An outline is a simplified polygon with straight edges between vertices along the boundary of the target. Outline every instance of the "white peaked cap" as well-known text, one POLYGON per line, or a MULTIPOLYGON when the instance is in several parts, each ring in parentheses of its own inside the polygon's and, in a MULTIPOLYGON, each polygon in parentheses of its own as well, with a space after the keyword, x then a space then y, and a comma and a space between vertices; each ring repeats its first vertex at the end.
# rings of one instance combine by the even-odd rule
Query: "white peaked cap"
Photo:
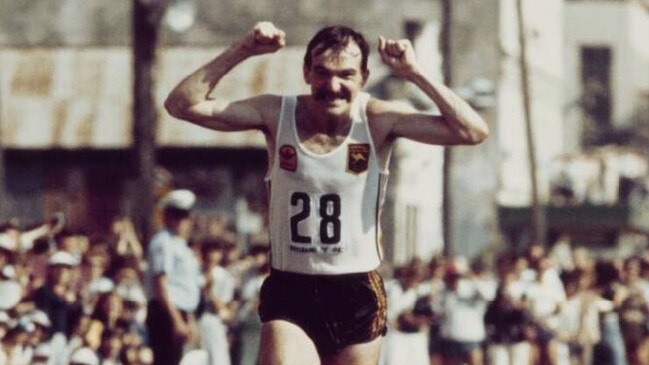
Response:
POLYGON ((8 234, 4 233, 0 233, 0 248, 13 252, 17 250, 17 244, 13 238, 8 234))
POLYGON ((48 262, 50 266, 60 265, 67 266, 75 266, 79 264, 79 260, 72 255, 68 252, 64 251, 57 251, 49 257, 48 262))
POLYGON ((51 322, 48 316, 44 311, 40 310, 36 310, 30 313, 29 314, 29 319, 30 319, 32 323, 43 326, 48 328, 51 327, 51 322))
POLYGON ((194 193, 189 190, 183 189, 177 189, 179 190, 174 190, 168 193, 161 199, 159 204, 161 208, 174 208, 182 210, 191 210, 196 202, 196 197, 194 193))
POLYGON ((70 363, 73 364, 96 365, 99 365, 99 359, 96 353, 91 349, 87 347, 82 347, 73 353, 70 359, 70 363))

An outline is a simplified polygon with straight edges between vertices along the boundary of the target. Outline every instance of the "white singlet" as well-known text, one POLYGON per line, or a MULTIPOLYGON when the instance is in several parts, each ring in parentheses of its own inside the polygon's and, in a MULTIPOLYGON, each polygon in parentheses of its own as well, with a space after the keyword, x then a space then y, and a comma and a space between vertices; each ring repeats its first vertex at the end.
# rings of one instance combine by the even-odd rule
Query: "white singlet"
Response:
POLYGON ((379 211, 383 202, 388 173, 380 171, 376 152, 369 132, 366 113, 366 106, 370 95, 360 92, 352 108, 352 123, 349 133, 344 142, 328 153, 322 154, 313 153, 300 143, 297 131, 295 113, 298 99, 294 96, 283 96, 281 115, 277 128, 276 145, 267 180, 270 191, 270 222, 271 264, 274 269, 295 273, 329 275, 364 272, 376 269, 380 263, 381 257, 379 211))

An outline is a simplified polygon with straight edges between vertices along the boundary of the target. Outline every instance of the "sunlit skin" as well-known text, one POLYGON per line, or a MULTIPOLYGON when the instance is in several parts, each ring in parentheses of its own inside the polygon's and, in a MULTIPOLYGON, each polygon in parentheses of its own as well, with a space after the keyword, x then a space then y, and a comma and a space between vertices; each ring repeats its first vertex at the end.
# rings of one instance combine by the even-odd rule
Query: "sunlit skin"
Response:
POLYGON ((325 125, 349 122, 352 104, 366 82, 369 72, 361 70, 361 51, 357 44, 351 40, 344 49, 328 49, 323 51, 317 48, 312 51, 310 68, 304 68, 304 78, 311 90, 311 94, 304 99, 313 123, 325 125), (318 115, 322 118, 313 118, 318 115))
MULTIPOLYGON (((398 40, 379 37, 376 50, 382 61, 393 74, 415 85, 439 107, 441 115, 434 115, 417 111, 398 102, 370 98, 366 106, 367 125, 380 168, 387 168, 394 141, 399 137, 433 145, 472 145, 482 142, 489 133, 488 126, 476 112, 450 89, 422 72, 410 41, 404 39, 398 40)), ((240 63, 253 56, 274 53, 286 45, 286 33, 270 22, 260 22, 214 59, 189 75, 176 86, 165 102, 165 108, 173 116, 210 129, 221 131, 257 130, 263 133, 267 142, 269 161, 273 161, 282 105, 282 96, 269 94, 257 95, 244 100, 230 101, 212 97, 212 92, 218 85, 221 79, 240 63)), ((339 146, 350 132, 354 102, 367 81, 369 72, 362 68, 363 58, 360 45, 365 43, 350 36, 346 41, 324 46, 325 42, 317 44, 307 57, 302 72, 311 93, 298 96, 295 115, 297 134, 302 145, 314 154, 326 154, 339 146)), ((349 345, 334 354, 321 359, 312 341, 300 327, 288 321, 274 320, 262 324, 260 365, 280 364, 369 365, 378 363, 380 337, 368 342, 349 345)))

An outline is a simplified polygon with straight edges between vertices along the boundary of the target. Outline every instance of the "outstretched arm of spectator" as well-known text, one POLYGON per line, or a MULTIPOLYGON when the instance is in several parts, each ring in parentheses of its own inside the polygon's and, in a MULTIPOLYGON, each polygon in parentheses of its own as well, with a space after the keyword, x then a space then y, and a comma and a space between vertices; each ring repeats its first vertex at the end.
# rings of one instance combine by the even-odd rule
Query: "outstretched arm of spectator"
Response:
POLYGON ((125 217, 119 221, 118 240, 116 249, 118 254, 123 256, 129 254, 137 258, 141 258, 143 255, 143 250, 142 245, 136 233, 132 222, 129 217, 125 217))
POLYGON ((57 213, 51 221, 42 224, 34 228, 27 231, 22 232, 20 238, 20 244, 22 248, 27 250, 33 248, 34 242, 40 238, 47 237, 51 237, 57 234, 64 228, 65 224, 65 218, 63 213, 57 213))

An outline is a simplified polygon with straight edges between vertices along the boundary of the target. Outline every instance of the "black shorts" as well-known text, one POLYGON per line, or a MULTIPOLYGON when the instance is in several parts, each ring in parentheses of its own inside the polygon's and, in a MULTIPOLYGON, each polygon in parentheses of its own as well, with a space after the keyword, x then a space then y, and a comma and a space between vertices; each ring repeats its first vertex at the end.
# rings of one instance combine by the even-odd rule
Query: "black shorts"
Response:
POLYGON ((259 312, 261 321, 284 320, 300 326, 314 342, 320 356, 324 357, 334 354, 349 345, 369 342, 386 333, 386 296, 383 282, 379 274, 374 271, 366 273, 335 275, 305 275, 272 270, 270 276, 265 280, 261 289, 259 312))

